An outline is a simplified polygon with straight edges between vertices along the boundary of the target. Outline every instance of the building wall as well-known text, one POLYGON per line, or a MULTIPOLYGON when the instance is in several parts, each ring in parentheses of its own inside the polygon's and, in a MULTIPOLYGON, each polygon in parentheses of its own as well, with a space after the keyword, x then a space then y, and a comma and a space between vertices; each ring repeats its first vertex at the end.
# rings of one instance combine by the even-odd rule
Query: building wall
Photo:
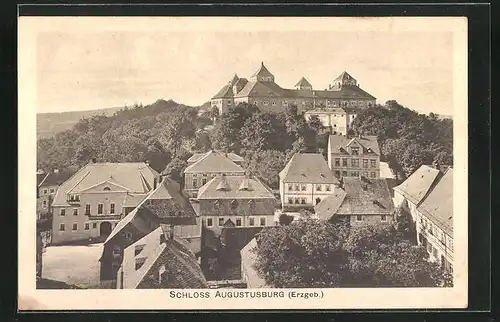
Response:
POLYGON ((354 176, 352 172, 358 172, 360 176, 366 173, 368 178, 372 178, 376 179, 380 178, 380 157, 373 155, 350 155, 339 153, 331 152, 329 147, 328 160, 328 164, 334 175, 339 177, 348 176, 354 176), (353 159, 359 161, 359 166, 353 166, 353 159), (367 161, 367 168, 364 167, 364 162, 365 158, 367 161), (374 167, 372 167, 371 160, 375 161, 374 167), (348 165, 344 165, 344 161, 345 159, 348 165), (339 163, 336 162, 336 159, 339 159, 339 163), (371 177, 373 172, 375 177, 371 177))
POLYGON ((417 218, 416 222, 417 240, 418 244, 424 246, 427 250, 429 254, 429 260, 431 261, 440 263, 444 269, 453 274, 453 237, 447 234, 432 222, 433 221, 417 210, 416 211, 417 218))
MULTIPOLYGON (((218 175, 222 174, 222 172, 200 173, 185 172, 184 175, 184 189, 186 193, 189 197, 196 198, 198 190, 206 183, 218 175), (196 182, 196 187, 195 185, 196 182)), ((225 176, 229 176, 244 175, 246 171, 242 169, 240 172, 224 172, 225 176)))
POLYGON ((356 226, 370 224, 380 224, 391 225, 394 221, 394 215, 385 215, 385 219, 385 221, 382 220, 382 216, 384 216, 383 214, 372 214, 368 215, 361 215, 361 217, 362 221, 358 221, 358 217, 357 215, 353 215, 347 216, 350 224, 352 226, 356 226))
POLYGON ((280 181, 280 186, 281 200, 282 208, 289 206, 313 206, 318 203, 315 199, 320 199, 319 201, 334 193, 336 188, 333 183, 329 184, 300 183, 299 183, 280 181), (317 190, 318 186, 321 186, 321 190, 317 190), (328 187, 330 191, 327 190, 328 187))
POLYGON ((126 194, 125 192, 111 192, 87 193, 80 194, 80 202, 68 207, 57 206, 53 207, 52 243, 57 244, 72 241, 87 239, 91 237, 94 238, 100 236, 100 224, 103 222, 110 222, 113 228, 121 218, 120 214, 124 214, 123 202, 126 194), (91 214, 94 218, 90 218, 85 213, 87 203, 91 206, 91 214), (115 216, 110 216, 110 204, 115 203, 115 216), (103 203, 103 214, 98 216, 98 204, 103 203), (65 209, 65 215, 61 217, 61 209, 65 209), (64 224, 65 231, 61 231, 60 224, 64 224), (73 231, 73 224, 77 224, 77 229, 73 231), (77 211, 77 215, 74 215, 75 208, 77 211), (88 229, 86 229, 86 224, 88 222, 88 229))

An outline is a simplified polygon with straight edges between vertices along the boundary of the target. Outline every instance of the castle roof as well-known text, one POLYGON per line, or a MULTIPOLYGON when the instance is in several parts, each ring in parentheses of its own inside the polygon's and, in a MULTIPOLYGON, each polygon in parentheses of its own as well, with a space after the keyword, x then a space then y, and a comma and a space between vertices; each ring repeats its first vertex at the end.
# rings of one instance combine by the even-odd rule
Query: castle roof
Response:
POLYGON ((232 98, 233 96, 232 85, 230 84, 226 84, 221 88, 217 94, 212 97, 212 99, 227 98, 232 98))
POLYGON ((259 76, 273 76, 265 66, 263 62, 261 62, 261 66, 259 68, 252 76, 252 77, 259 76))
POLYGON ((333 80, 335 81, 339 81, 350 80, 355 79, 352 76, 345 71, 343 72, 338 76, 333 80))
POLYGON ((235 84, 239 79, 238 75, 236 74, 235 74, 232 79, 229 83, 231 86, 235 84))
POLYGON ((295 86, 296 87, 312 87, 312 85, 307 80, 303 76, 295 86))

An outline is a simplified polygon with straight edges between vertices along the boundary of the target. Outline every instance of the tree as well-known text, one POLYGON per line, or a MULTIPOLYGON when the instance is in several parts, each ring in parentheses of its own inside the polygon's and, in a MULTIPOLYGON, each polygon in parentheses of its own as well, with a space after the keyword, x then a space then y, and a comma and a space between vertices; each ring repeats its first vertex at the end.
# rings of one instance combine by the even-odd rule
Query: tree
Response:
POLYGON ((247 119, 244 124, 240 131, 239 136, 241 140, 241 144, 243 148, 247 150, 258 151, 270 149, 272 142, 273 138, 276 134, 273 127, 272 114, 268 113, 256 113, 247 119))
POLYGON ((178 158, 174 158, 166 167, 162 173, 163 174, 167 176, 167 178, 168 178, 179 183, 182 183, 183 173, 187 165, 186 161, 178 158))
POLYGON ((406 239, 416 245, 416 236, 415 225, 411 216, 411 215, 407 209, 401 205, 396 210, 395 215, 396 219, 395 224, 395 228, 399 238, 406 239))
POLYGON ((322 132, 325 128, 317 115, 312 115, 308 121, 309 127, 313 129, 318 135, 322 133, 322 132))
POLYGON ((279 172, 285 167, 287 160, 286 154, 280 151, 274 150, 265 150, 261 151, 251 152, 245 155, 244 167, 252 174, 258 177, 269 186, 276 189, 279 187, 279 172))
POLYGON ((340 285, 348 260, 346 252, 342 248, 343 235, 347 232, 344 226, 335 226, 325 221, 309 220, 300 220, 285 226, 280 226, 269 228, 264 228, 258 236, 258 246, 254 251, 256 255, 255 268, 259 274, 265 278, 267 284, 280 288, 311 287, 336 287, 340 285))

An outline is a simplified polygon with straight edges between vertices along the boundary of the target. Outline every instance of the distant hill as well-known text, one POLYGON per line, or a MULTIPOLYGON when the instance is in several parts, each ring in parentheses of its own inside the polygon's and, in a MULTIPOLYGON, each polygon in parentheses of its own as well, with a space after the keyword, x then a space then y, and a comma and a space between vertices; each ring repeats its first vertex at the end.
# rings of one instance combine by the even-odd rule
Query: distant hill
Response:
MULTIPOLYGON (((124 108, 125 107, 114 107, 102 109, 54 113, 37 113, 37 139, 42 138, 47 138, 52 136, 59 132, 71 129, 81 118, 88 118, 97 115, 113 116, 114 113, 124 108)), ((151 112, 158 112, 158 110, 162 110, 184 105, 171 100, 166 100, 160 99, 155 102, 144 107, 151 109, 151 112)), ((196 108, 207 108, 207 102, 201 106, 196 108)))

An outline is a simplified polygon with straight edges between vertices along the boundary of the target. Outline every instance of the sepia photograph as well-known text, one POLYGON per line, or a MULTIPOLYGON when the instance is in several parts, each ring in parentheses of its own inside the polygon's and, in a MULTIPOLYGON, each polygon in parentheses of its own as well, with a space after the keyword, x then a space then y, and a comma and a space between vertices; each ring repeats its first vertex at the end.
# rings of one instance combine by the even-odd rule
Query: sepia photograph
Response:
POLYGON ((33 130, 20 132, 20 222, 27 224, 19 232, 19 240, 26 245, 20 252, 20 292, 39 309, 136 309, 173 308, 242 307, 387 308, 466 307, 467 299, 467 22, 466 18, 247 17, 19 17, 19 122, 33 130), (118 300, 126 295, 131 306, 118 300), (144 302, 150 294, 154 301, 144 302))

